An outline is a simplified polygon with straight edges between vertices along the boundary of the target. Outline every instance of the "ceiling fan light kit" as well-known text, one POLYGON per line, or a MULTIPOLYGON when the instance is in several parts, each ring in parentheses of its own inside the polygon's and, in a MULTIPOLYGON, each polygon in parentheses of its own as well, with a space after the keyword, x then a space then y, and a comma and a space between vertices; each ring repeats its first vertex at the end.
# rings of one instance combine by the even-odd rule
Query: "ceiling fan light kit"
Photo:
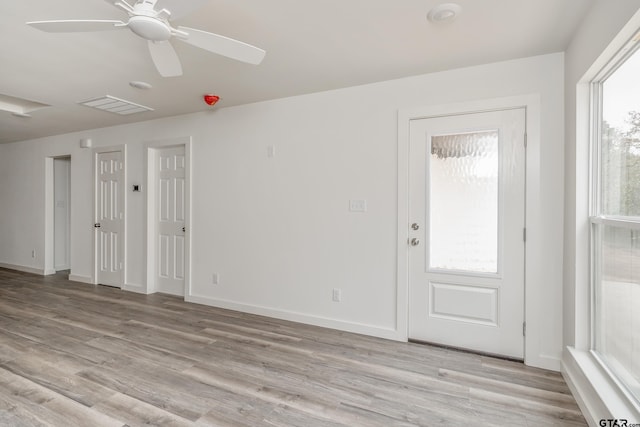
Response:
POLYGON ((171 21, 192 11, 203 4, 203 0, 163 0, 162 4, 169 7, 158 10, 155 8, 158 0, 139 0, 132 5, 123 0, 116 1, 106 0, 110 4, 126 12, 129 16, 128 22, 109 20, 68 20, 36 21, 26 22, 30 26, 46 32, 80 32, 114 30, 127 28, 140 37, 148 41, 148 47, 152 59, 160 75, 164 77, 173 77, 182 75, 182 68, 178 57, 170 41, 173 38, 209 52, 228 57, 232 59, 256 65, 261 63, 266 53, 264 50, 246 43, 220 35, 201 30, 185 27, 172 28, 171 21))
POLYGON ((130 30, 139 36, 148 40, 157 42, 160 41, 167 41, 172 37, 171 27, 159 19, 147 16, 132 16, 127 25, 130 30))

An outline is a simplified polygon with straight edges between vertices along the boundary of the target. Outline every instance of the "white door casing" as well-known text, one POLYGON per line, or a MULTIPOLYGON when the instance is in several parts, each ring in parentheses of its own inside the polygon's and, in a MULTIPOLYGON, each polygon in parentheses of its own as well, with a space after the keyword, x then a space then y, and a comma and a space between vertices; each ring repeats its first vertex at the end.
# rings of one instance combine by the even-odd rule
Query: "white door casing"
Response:
POLYGON ((94 219, 95 241, 96 283, 118 287, 122 287, 124 283, 124 240, 125 201, 124 192, 124 157, 123 150, 114 150, 112 151, 97 151, 95 155, 95 215, 94 219))
POLYGON ((185 290, 186 259, 185 255, 186 243, 186 190, 186 164, 185 147, 181 145, 176 147, 166 147, 155 150, 155 200, 154 219, 156 223, 155 248, 156 258, 156 290, 160 292, 184 296, 185 290))
POLYGON ((409 135, 409 246, 409 306, 408 337, 414 339, 522 359, 524 355, 523 323, 524 319, 524 267, 525 185, 525 108, 512 109, 410 120, 409 135))

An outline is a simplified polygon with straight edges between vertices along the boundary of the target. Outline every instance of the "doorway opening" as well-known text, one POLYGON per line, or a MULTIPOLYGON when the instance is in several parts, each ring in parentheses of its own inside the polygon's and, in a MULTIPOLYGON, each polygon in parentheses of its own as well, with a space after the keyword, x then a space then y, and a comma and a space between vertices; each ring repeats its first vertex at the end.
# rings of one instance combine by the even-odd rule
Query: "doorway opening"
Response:
MULTIPOLYGON (((545 283, 543 258, 544 249, 539 236, 544 225, 538 211, 539 204, 542 199, 540 182, 543 174, 540 162, 540 116, 540 97, 536 94, 525 95, 412 108, 398 112, 398 189, 397 302, 397 314, 396 321, 398 336, 401 340, 413 339, 434 342, 433 338, 411 336, 409 324, 410 301, 416 299, 415 288, 410 292, 411 275, 410 267, 422 261, 424 266, 443 274, 438 278, 433 278, 426 287, 428 292, 422 295, 428 299, 432 291, 440 294, 427 300, 426 310, 440 317, 431 316, 431 320, 447 321, 449 317, 464 317, 464 313, 452 312, 458 307, 439 304, 431 305, 431 301, 437 303, 438 297, 478 295, 490 302, 492 294, 491 289, 479 289, 475 294, 463 291, 475 290, 451 280, 437 260, 420 256, 431 242, 430 235, 420 236, 432 225, 425 215, 417 230, 412 229, 415 215, 410 213, 410 207, 417 199, 410 196, 411 171, 421 170, 408 167, 415 154, 410 148, 411 124, 422 119, 464 114, 525 108, 526 150, 525 163, 525 217, 526 231, 521 229, 519 235, 522 240, 526 239, 525 263, 524 312, 525 323, 513 322, 519 326, 520 334, 524 334, 524 364, 560 371, 560 359, 547 353, 545 343, 553 337, 558 339, 558 334, 540 326, 548 324, 549 310, 547 302, 549 293, 555 291, 545 283), (416 247, 411 244, 412 238, 416 239, 416 247), (410 262, 410 257, 418 258, 414 262, 410 262)), ((419 159, 426 159, 426 155, 433 156, 431 149, 427 150, 426 142, 434 140, 424 138, 425 156, 419 159)), ((496 323, 503 323, 504 317, 499 315, 496 323)), ((439 144, 436 137, 435 151, 437 156, 439 144)), ((492 348, 491 353, 505 353, 492 348)), ((433 161, 447 161, 440 157, 433 161)), ((485 309, 485 323, 489 312, 485 309)), ((419 302, 425 303, 425 299, 418 298, 419 302)), ((426 184, 426 174, 421 181, 426 184)), ((442 304, 448 300, 440 298, 442 304)), ((456 159, 447 155, 443 158, 456 159)), ((484 159, 479 166, 484 166, 484 159)), ((485 325, 487 329, 494 326, 485 325)), ((450 346, 455 344, 443 343, 450 346)))
POLYGON ((71 235, 70 231, 71 221, 71 156, 66 156, 53 159, 54 191, 54 205, 53 209, 54 217, 54 269, 57 273, 71 270, 71 235))
POLYGON ((69 275, 72 268, 71 247, 71 174, 72 164, 70 155, 50 157, 45 158, 45 198, 44 202, 45 210, 45 237, 44 266, 43 275, 62 274, 69 275))

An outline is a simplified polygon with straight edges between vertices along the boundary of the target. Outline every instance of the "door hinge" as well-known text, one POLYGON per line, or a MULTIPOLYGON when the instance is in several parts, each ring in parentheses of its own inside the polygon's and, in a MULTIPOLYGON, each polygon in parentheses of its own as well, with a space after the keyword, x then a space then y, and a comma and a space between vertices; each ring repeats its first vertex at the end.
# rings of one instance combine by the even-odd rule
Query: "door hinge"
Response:
POLYGON ((523 241, 526 242, 526 238, 527 236, 526 232, 526 228, 523 228, 523 241))
POLYGON ((523 336, 526 336, 526 322, 523 322, 523 326, 522 324, 523 327, 522 332, 523 336))
POLYGON ((524 147, 527 148, 528 138, 528 136, 526 132, 524 134, 524 147))

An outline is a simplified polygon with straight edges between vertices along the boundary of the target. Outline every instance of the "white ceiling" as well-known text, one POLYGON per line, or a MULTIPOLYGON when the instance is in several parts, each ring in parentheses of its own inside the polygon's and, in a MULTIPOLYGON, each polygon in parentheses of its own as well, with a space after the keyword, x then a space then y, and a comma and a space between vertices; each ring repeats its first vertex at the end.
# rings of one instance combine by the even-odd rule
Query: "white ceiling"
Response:
POLYGON ((126 19, 126 14, 104 0, 0 0, 0 93, 50 105, 32 113, 32 118, 21 118, 0 110, 0 143, 201 111, 210 108, 201 101, 204 93, 217 93, 222 99, 215 108, 224 107, 362 84, 466 66, 563 51, 593 0, 457 0, 464 10, 453 23, 434 25, 426 20, 427 12, 442 0, 209 0, 202 9, 174 23, 232 37, 265 49, 267 53, 262 65, 254 66, 217 56, 183 43, 173 43, 183 66, 184 76, 161 78, 150 60, 145 41, 128 31, 64 34, 45 33, 25 25, 26 21, 64 19, 126 19), (124 116, 80 106, 77 102, 107 94, 151 107, 156 111, 124 116), (129 87, 132 80, 145 81, 153 85, 153 89, 145 91, 129 87))

